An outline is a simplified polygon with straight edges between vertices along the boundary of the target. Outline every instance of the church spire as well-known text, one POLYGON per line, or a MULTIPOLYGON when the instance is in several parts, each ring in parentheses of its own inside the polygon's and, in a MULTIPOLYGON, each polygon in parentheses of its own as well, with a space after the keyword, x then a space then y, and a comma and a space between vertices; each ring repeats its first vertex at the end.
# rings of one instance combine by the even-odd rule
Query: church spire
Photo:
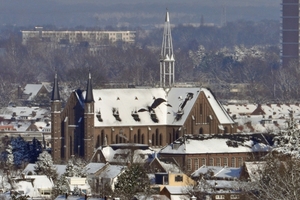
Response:
POLYGON ((175 81, 175 60, 173 52, 173 48, 171 32, 170 23, 170 19, 168 9, 166 12, 163 37, 161 52, 160 59, 160 86, 163 87, 170 87, 174 85, 175 81))
POLYGON ((89 76, 87 84, 86 95, 85 102, 88 103, 94 102, 93 93, 91 79, 91 74, 89 71, 89 76))
POLYGON ((58 86, 57 73, 55 73, 54 83, 53 87, 51 100, 54 101, 59 101, 60 99, 60 95, 58 86))

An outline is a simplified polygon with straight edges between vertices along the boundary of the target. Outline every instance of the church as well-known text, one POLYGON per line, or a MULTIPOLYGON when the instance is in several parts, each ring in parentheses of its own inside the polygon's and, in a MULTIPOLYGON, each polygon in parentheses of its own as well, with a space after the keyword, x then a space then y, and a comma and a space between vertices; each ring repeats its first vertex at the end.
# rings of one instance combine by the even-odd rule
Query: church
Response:
POLYGON ((131 88, 113 89, 92 89, 92 78, 90 72, 88 78, 86 91, 76 90, 72 92, 64 108, 62 108, 58 84, 57 75, 55 75, 51 101, 51 125, 52 147, 52 156, 55 163, 69 159, 73 155, 83 158, 87 160, 91 159, 96 149, 101 146, 106 146, 112 144, 130 143, 137 144, 145 144, 153 148, 161 148, 171 143, 181 137, 185 135, 236 133, 236 125, 210 90, 205 88, 191 87, 176 87, 175 80, 175 69, 174 65, 175 61, 173 50, 169 17, 168 11, 166 14, 161 54, 160 59, 160 87, 131 88))

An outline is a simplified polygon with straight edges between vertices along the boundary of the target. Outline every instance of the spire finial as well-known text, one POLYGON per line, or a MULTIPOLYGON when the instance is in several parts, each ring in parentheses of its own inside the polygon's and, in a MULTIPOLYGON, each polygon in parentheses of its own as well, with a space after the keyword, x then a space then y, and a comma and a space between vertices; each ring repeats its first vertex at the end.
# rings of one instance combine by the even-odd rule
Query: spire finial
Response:
POLYGON ((91 74, 89 70, 89 75, 87 84, 86 95, 85 102, 88 103, 94 102, 93 93, 91 79, 91 74))
POLYGON ((54 83, 53 87, 51 100, 54 101, 60 100, 60 96, 57 77, 57 72, 55 72, 54 83))

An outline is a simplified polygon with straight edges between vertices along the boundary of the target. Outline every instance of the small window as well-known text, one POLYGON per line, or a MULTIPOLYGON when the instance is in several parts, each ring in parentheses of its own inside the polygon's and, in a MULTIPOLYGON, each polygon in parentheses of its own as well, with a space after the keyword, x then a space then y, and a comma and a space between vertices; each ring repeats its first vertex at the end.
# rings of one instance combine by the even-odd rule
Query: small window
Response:
POLYGON ((199 167, 199 159, 194 159, 194 170, 197 170, 199 167))
POLYGON ((187 162, 187 170, 191 170, 191 159, 188 159, 187 162))
POLYGON ((225 199, 225 195, 217 195, 216 194, 215 199, 225 199))
POLYGON ((231 167, 236 167, 236 162, 235 157, 232 157, 231 160, 231 167))
POLYGON ((240 199, 240 196, 238 195, 230 195, 230 199, 240 199))
POLYGON ((182 175, 178 175, 176 176, 175 177, 175 182, 182 182, 183 180, 183 176, 182 175))
POLYGON ((201 164, 202 166, 206 166, 206 159, 204 158, 201 159, 201 164))
POLYGON ((228 159, 227 158, 223 158, 223 164, 224 166, 228 166, 228 159))
POLYGON ((209 158, 209 166, 214 166, 214 159, 213 158, 209 158))

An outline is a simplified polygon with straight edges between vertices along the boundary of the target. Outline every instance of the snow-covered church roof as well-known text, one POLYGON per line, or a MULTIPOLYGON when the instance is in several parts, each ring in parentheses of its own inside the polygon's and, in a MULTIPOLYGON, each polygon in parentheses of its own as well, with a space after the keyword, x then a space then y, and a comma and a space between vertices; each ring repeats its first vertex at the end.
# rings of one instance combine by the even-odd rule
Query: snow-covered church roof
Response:
MULTIPOLYGON (((108 126, 115 126, 164 125, 176 125, 181 126, 185 122, 187 117, 201 92, 203 92, 206 96, 220 123, 223 124, 230 124, 234 122, 209 90, 204 88, 177 88, 176 87, 166 90, 162 88, 126 89, 94 89, 93 94, 95 102, 95 127, 108 126)), ((83 97, 85 97, 85 92, 83 92, 83 97)))

